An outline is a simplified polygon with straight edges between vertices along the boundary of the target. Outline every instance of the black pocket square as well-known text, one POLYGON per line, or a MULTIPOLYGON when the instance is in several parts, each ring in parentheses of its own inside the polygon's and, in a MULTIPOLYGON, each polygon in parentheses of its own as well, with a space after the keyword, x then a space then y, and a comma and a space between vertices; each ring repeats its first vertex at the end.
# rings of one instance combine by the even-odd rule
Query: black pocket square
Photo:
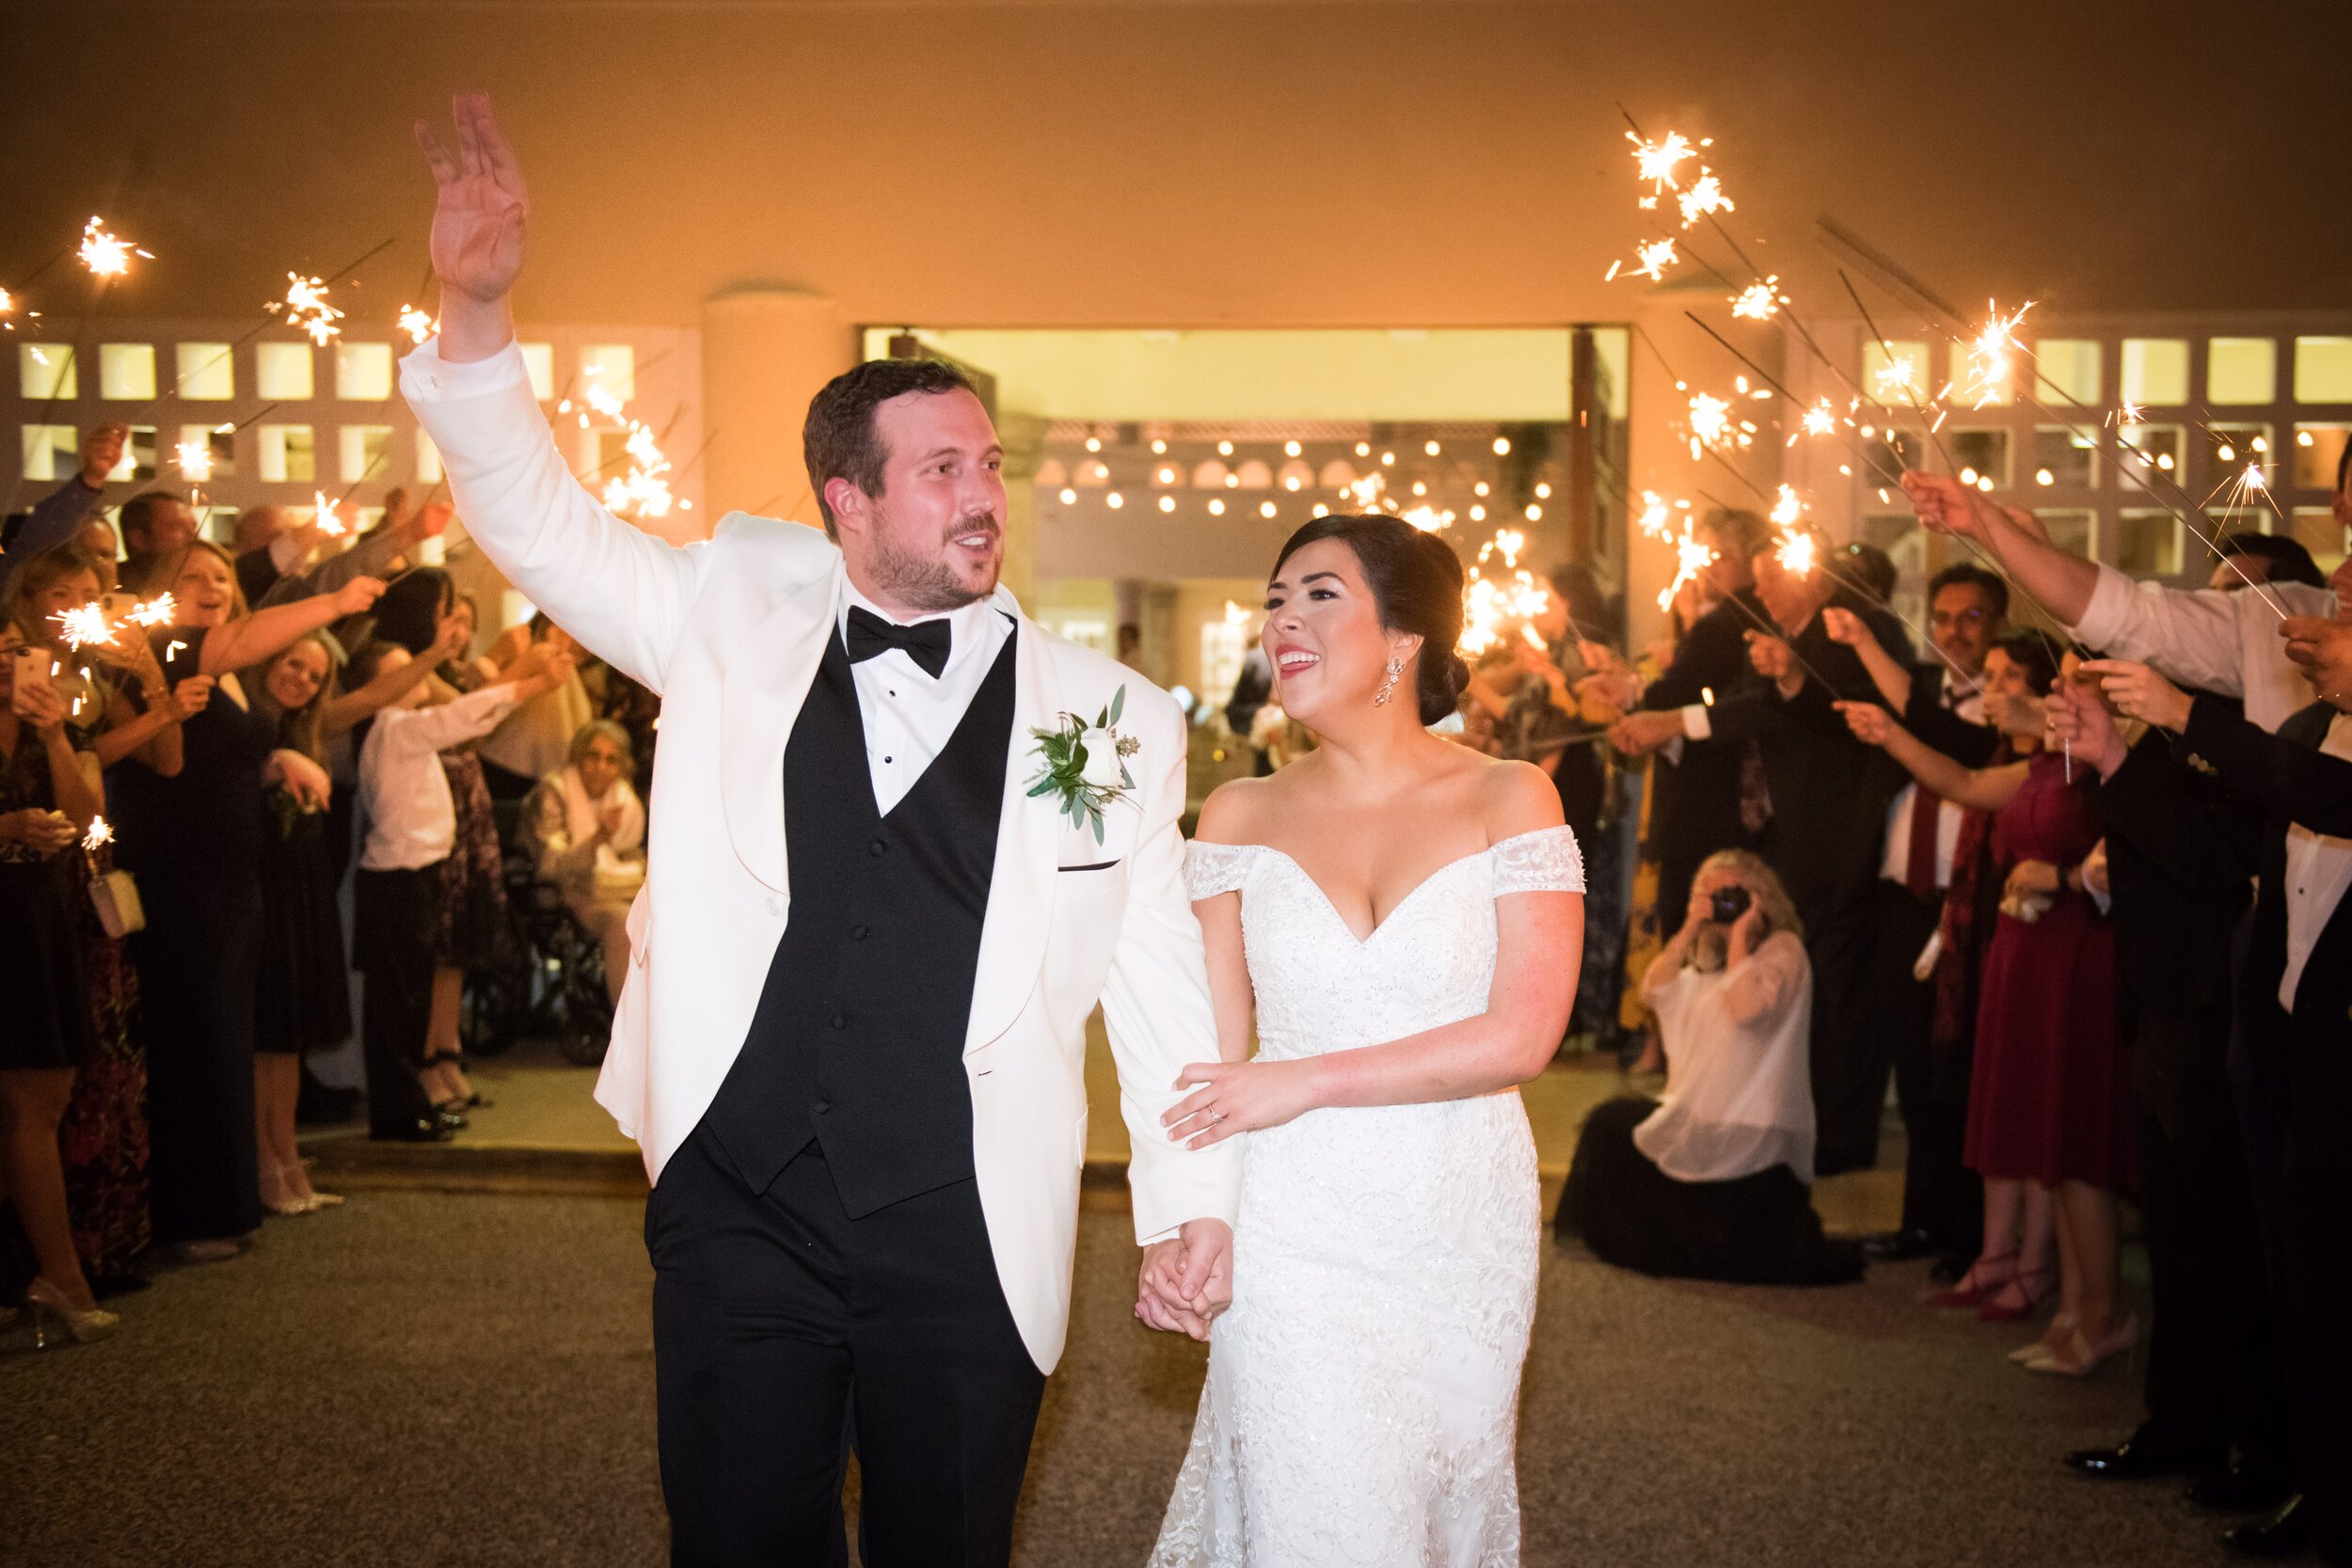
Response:
POLYGON ((1057 866, 1057 871, 1062 873, 1084 872, 1110 869, 1121 863, 1115 860, 1084 864, 1057 866))

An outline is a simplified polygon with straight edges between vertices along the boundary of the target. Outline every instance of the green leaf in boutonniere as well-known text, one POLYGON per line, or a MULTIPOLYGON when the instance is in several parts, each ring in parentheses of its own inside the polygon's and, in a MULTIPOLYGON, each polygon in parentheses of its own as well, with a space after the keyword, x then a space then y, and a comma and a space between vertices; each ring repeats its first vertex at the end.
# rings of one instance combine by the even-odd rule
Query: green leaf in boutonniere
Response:
POLYGON ((1040 769, 1030 782, 1027 796, 1057 795, 1060 813, 1082 828, 1090 827, 1098 845, 1105 841, 1104 808, 1123 799, 1136 786, 1124 760, 1139 752, 1140 741, 1115 729, 1123 711, 1124 689, 1122 684, 1092 725, 1066 711, 1052 729, 1033 729, 1040 769))

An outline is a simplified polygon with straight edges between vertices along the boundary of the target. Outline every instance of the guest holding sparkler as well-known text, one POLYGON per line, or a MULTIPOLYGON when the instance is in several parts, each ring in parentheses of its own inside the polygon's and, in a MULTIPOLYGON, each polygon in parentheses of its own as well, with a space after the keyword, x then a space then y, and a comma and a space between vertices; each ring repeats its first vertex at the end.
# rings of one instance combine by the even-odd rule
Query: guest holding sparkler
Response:
POLYGON ((8 1027, 0 1032, 0 1191, 14 1210, 32 1245, 40 1271, 24 1295, 40 1330, 55 1320, 78 1342, 103 1338, 117 1327, 116 1316, 98 1307, 75 1249, 57 1135, 77 1072, 97 1049, 74 905, 79 889, 72 860, 101 809, 98 767, 67 727, 68 707, 52 684, 50 653, 30 646, 18 627, 0 625, 0 994, 8 997, 8 1027))
MULTIPOLYGON (((2137 1341, 2137 1320, 2119 1315, 2116 1194, 2128 1183, 2131 1156, 2126 1056, 2115 1028, 2113 931, 2083 886, 2082 868, 2102 832, 2090 800, 2093 776, 2046 748, 2025 761, 1972 770, 1927 746, 1874 703, 1838 705, 1859 739, 1883 748, 1939 797, 1995 814, 1992 851, 2007 878, 1998 924, 1984 965, 1969 1105, 1966 1159, 1985 1180, 1984 1250, 1943 1304, 1977 1307, 1988 1322, 2019 1322, 2057 1292, 2059 1309, 2043 1336, 2016 1355, 2029 1370, 2079 1376, 2137 1341), (2024 1203, 2027 1182, 2050 1196, 2059 1267, 2049 1268, 2037 1212, 2024 1203)), ((2013 633, 1987 654, 1984 680, 1986 714, 2017 742, 2042 733, 2048 724, 2044 706, 2060 673, 2037 637, 2013 633)))
POLYGON ((316 787, 315 764, 278 747, 275 724, 258 710, 238 675, 338 617, 367 610, 383 588, 374 578, 358 578, 337 594, 247 613, 227 552, 200 540, 188 546, 161 574, 177 605, 177 623, 151 633, 167 676, 209 675, 218 682, 210 703, 182 724, 184 767, 172 778, 138 765, 119 769, 114 781, 121 861, 137 877, 149 924, 131 944, 148 1010, 152 1204, 156 1241, 190 1262, 232 1257, 261 1218, 252 1056, 262 922, 259 854, 266 786, 316 787))
MULTIPOLYGON (((80 467, 63 485, 38 503, 0 558, 0 597, 7 594, 12 576, 21 566, 57 546, 73 543, 98 514, 109 474, 119 465, 129 432, 125 424, 108 422, 92 427, 80 440, 80 467)), ((112 557, 109 552, 105 562, 111 569, 112 557)))

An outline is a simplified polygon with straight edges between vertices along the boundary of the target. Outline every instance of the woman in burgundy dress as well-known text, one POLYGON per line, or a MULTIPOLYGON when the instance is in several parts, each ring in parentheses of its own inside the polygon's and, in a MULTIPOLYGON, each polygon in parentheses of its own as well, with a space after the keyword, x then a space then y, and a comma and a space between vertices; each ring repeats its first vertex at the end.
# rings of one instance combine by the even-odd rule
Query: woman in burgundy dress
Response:
MULTIPOLYGON (((2030 1370, 2079 1376, 2137 1339, 2137 1322, 2117 1314, 2117 1194, 2130 1180, 2128 1068, 2112 1008, 2114 961, 2111 929, 2081 885, 2080 867, 2102 835, 2088 796, 2095 776, 2046 748, 2022 761, 1972 771, 1919 743, 1881 708, 1841 704, 1861 738, 1883 746, 1928 787, 1968 807, 1994 811, 1993 864, 2006 879, 1998 921, 1983 964, 1965 1150, 1967 1163, 1986 1180, 1985 1250, 1950 1299, 1979 1302, 1991 1322, 2026 1317, 2056 1290, 2060 1307, 2042 1338, 2014 1354, 2030 1370), (2017 1244, 2018 1197, 2034 1189, 2050 1195, 2058 1243, 2057 1269, 2034 1247, 2033 1225, 2017 1244)), ((2036 633, 2007 637, 1987 656, 1986 714, 2014 737, 2042 730, 2042 705, 2058 674, 2036 633)))

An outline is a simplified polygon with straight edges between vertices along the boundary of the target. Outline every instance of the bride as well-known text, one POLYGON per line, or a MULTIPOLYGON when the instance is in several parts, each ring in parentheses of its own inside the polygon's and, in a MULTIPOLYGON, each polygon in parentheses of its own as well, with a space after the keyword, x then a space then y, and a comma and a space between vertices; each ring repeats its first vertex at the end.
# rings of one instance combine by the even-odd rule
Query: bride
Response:
MULTIPOLYGON (((1450 546, 1395 518, 1328 516, 1305 526, 1287 542, 1269 582, 1263 640, 1281 709, 1315 733, 1318 749, 1271 777, 1228 783, 1204 805, 1186 873, 1206 941, 1221 1060, 1186 1069, 1168 1135, 1196 1148, 1247 1132, 1230 1307, 1217 1319, 1197 1424, 1152 1561, 1154 1566, 1424 1564, 1484 1568, 1519 1560, 1513 1428, 1534 1303, 1540 1229, 1537 1161, 1516 1085, 1538 1074, 1562 1040, 1575 993, 1582 937, 1581 859, 1551 783, 1530 764, 1492 762, 1423 728, 1452 712, 1468 672, 1456 655, 1465 574, 1450 546)), ((1136 1309, 1153 1326, 1204 1332, 1205 1318, 1174 1315, 1147 1289, 1136 1309)))

